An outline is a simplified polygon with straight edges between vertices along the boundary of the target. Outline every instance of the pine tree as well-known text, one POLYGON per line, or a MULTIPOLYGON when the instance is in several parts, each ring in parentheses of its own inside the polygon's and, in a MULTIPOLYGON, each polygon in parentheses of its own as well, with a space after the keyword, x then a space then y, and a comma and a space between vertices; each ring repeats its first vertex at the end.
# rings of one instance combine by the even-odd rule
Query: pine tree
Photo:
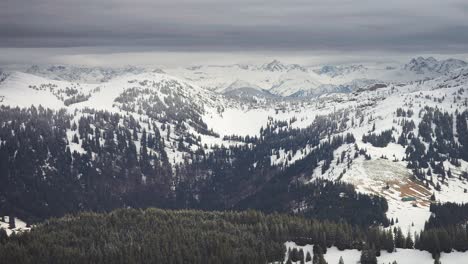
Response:
POLYGON ((138 140, 138 135, 136 127, 134 127, 133 130, 133 140, 138 140))
POLYGON ((292 262, 297 262, 301 260, 301 258, 299 250, 296 248, 295 248, 291 251, 290 258, 292 262))
POLYGON ((398 248, 406 248, 406 241, 404 236, 400 227, 398 227, 395 233, 395 247, 398 248))
POLYGON ((407 250, 408 249, 413 249, 414 247, 414 243, 411 236, 410 232, 408 231, 407 235, 406 236, 406 242, 405 242, 407 250))
POLYGON ((8 236, 6 230, 2 228, 0 228, 0 244, 2 244, 7 240, 8 236))
POLYGON ((15 217, 14 216, 10 214, 9 219, 9 229, 12 229, 16 228, 15 219, 15 217))
POLYGON ((305 263, 304 262, 304 252, 302 248, 299 250, 299 259, 301 264, 305 263))
POLYGON ((79 144, 79 140, 77 134, 74 134, 73 138, 72 139, 73 144, 74 143, 79 144))
POLYGON ((339 264, 344 264, 344 261, 341 255, 338 263, 339 264))
POLYGON ((383 249, 387 250, 388 253, 392 253, 394 250, 394 243, 393 234, 391 230, 388 230, 390 231, 384 233, 383 249))
POLYGON ((363 264, 377 264, 377 258, 374 249, 363 249, 361 252, 360 263, 363 264))
POLYGON ((313 252, 314 253, 312 261, 313 264, 327 264, 327 263, 324 258, 323 253, 323 251, 320 245, 314 245, 313 252))

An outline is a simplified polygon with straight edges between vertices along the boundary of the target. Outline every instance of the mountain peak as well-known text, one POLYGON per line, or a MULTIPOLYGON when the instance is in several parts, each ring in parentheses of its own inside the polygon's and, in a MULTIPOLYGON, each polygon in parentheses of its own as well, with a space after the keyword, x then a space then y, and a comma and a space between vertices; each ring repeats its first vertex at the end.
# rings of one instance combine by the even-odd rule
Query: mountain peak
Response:
POLYGON ((282 64, 279 60, 275 59, 274 59, 268 64, 282 64))
POLYGON ((270 71, 284 71, 288 70, 288 67, 284 64, 278 60, 274 59, 274 60, 270 62, 265 64, 261 67, 263 70, 270 71))
POLYGON ((411 59, 410 62, 404 65, 403 69, 410 71, 416 72, 418 74, 430 74, 432 73, 445 74, 455 69, 467 66, 468 64, 464 61, 456 59, 451 58, 444 60, 438 60, 433 57, 429 57, 425 58, 421 56, 411 59))
POLYGON ((304 72, 308 71, 304 68, 304 67, 298 64, 285 64, 280 61, 276 59, 272 60, 272 61, 261 66, 260 69, 265 71, 280 72, 287 71, 296 70, 304 72))

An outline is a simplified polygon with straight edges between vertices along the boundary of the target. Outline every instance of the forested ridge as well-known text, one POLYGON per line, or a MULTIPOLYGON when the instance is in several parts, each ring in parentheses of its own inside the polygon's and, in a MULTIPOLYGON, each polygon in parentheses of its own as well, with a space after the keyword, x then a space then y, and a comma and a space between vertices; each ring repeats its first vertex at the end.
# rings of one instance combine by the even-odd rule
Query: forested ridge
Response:
POLYGON ((121 209, 106 214, 90 213, 83 213, 45 221, 28 232, 7 237, 0 232, 0 260, 4 263, 264 263, 283 260, 286 251, 284 241, 295 241, 300 244, 316 244, 326 252, 327 247, 336 246, 340 249, 380 249, 392 252, 394 248, 393 231, 383 231, 378 228, 363 228, 348 224, 342 221, 337 223, 281 214, 264 214, 258 211, 226 212, 209 212, 190 210, 176 211, 150 208, 145 210, 121 209))
POLYGON ((50 219, 37 225, 30 232, 16 233, 8 237, 4 230, 0 230, 0 263, 259 263, 282 262, 286 253, 287 263, 298 261, 309 261, 313 258, 320 263, 325 263, 323 257, 329 247, 336 246, 339 250, 356 249, 361 251, 361 260, 365 263, 377 263, 376 258, 384 251, 391 253, 400 248, 425 250, 431 252, 436 260, 442 252, 450 252, 454 249, 465 252, 468 244, 466 224, 441 228, 431 228, 415 235, 414 241, 410 234, 403 234, 400 228, 394 227, 387 229, 376 227, 371 228, 348 224, 344 221, 334 222, 276 213, 267 214, 257 211, 223 211, 173 210, 149 208, 147 209, 120 209, 107 213, 97 213, 87 212, 50 219), (314 245, 314 255, 309 257, 297 250, 287 251, 283 243, 287 241, 292 241, 299 245, 314 245))
POLYGON ((157 124, 148 119, 136 119, 131 115, 86 109, 79 113, 62 110, 56 111, 40 107, 14 108, 2 106, 0 112, 0 208, 4 214, 19 217, 31 223, 51 217, 88 210, 101 212, 121 207, 145 208, 149 207, 172 208, 191 208, 209 210, 256 209, 268 212, 293 213, 335 221, 346 220, 353 224, 368 226, 383 224, 389 225, 385 213, 388 208, 385 199, 371 195, 357 194, 351 185, 319 179, 315 182, 306 184, 301 178, 305 172, 314 170, 322 162, 324 167, 329 166, 333 158, 333 151, 344 144, 352 144, 355 140, 352 134, 330 136, 343 131, 334 120, 343 117, 345 113, 338 113, 328 116, 318 116, 311 125, 303 129, 291 128, 288 124, 271 120, 258 137, 243 138, 251 143, 227 147, 214 146, 208 151, 195 136, 186 132, 182 124, 157 124), (289 151, 297 151, 307 143, 312 149, 288 168, 271 164, 270 156, 279 148, 289 151), (189 154, 183 162, 172 165, 167 154, 174 132, 185 134, 175 147, 189 154), (366 214, 356 214, 359 210, 366 214))

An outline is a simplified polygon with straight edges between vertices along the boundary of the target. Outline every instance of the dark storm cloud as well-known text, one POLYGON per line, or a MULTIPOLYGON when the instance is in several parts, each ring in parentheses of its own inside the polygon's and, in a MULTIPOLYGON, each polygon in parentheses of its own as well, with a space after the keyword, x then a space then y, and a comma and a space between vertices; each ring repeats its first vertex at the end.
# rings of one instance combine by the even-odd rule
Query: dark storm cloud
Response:
POLYGON ((430 51, 443 52, 448 50, 466 51, 468 40, 468 6, 465 0, 427 0, 403 1, 357 0, 341 1, 333 0, 305 1, 291 0, 269 1, 262 0, 252 1, 199 0, 195 1, 169 0, 165 1, 135 0, 83 0, 79 1, 61 0, 3 0, 0 4, 0 47, 57 47, 80 46, 146 46, 165 49, 202 50, 256 50, 260 49, 275 50, 367 50, 430 51))

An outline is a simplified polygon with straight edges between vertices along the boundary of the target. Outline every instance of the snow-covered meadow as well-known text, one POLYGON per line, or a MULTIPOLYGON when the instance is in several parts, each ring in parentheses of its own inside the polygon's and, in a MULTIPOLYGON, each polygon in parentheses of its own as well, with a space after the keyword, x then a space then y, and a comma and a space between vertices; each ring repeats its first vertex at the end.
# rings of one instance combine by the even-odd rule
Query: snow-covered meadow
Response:
MULTIPOLYGON (((418 263, 423 264, 430 264, 434 263, 434 260, 429 252, 412 249, 396 249, 396 251, 392 253, 388 253, 387 251, 381 251, 381 256, 377 257, 378 264, 390 264, 395 261, 399 264, 414 264, 418 263)), ((328 264, 338 264, 340 257, 342 257, 345 264, 356 264, 360 262, 361 251, 355 250, 346 250, 340 251, 335 247, 327 248, 327 252, 324 257, 328 264)), ((468 262, 468 252, 453 252, 451 253, 442 253, 440 259, 441 262, 445 264, 463 264, 468 262)), ((308 253, 313 257, 313 245, 300 246, 293 242, 290 241, 285 243, 286 249, 291 250, 295 248, 299 250, 302 249, 304 253, 304 259, 308 253)), ((284 263, 287 261, 287 256, 285 255, 284 263)), ((306 263, 312 263, 311 261, 306 263)))

